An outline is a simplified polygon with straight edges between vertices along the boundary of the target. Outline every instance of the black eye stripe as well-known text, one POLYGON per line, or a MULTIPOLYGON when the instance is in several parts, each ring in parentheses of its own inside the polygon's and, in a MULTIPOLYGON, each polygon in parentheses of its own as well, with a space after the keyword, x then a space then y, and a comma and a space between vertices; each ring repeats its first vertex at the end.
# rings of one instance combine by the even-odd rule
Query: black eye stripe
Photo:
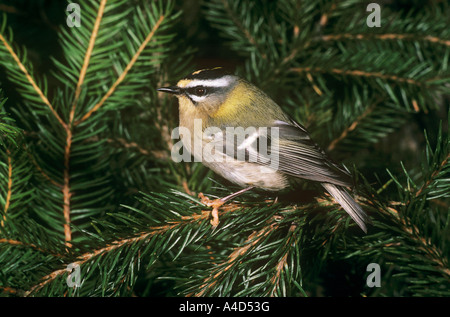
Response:
POLYGON ((198 86, 193 87, 185 88, 185 91, 190 95, 194 95, 199 97, 203 96, 208 95, 215 92, 218 88, 214 87, 198 86))

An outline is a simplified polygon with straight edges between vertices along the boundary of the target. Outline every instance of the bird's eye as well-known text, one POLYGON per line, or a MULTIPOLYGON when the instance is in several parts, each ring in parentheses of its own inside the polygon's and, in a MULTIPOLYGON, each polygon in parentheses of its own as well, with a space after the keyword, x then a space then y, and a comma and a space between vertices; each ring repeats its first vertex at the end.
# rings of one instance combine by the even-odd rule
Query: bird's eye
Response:
POLYGON ((195 90, 195 95, 199 96, 203 96, 206 95, 207 90, 206 89, 205 87, 196 87, 195 90))

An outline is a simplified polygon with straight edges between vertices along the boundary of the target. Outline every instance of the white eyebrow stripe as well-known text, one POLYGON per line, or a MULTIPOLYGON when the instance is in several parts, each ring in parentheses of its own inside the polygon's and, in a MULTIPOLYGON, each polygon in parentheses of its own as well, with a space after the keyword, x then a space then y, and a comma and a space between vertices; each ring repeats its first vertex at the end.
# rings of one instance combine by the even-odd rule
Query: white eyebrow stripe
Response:
POLYGON ((198 86, 213 87, 223 87, 228 86, 230 82, 228 78, 227 77, 223 77, 221 78, 209 80, 201 80, 195 79, 188 83, 184 88, 189 88, 198 86))

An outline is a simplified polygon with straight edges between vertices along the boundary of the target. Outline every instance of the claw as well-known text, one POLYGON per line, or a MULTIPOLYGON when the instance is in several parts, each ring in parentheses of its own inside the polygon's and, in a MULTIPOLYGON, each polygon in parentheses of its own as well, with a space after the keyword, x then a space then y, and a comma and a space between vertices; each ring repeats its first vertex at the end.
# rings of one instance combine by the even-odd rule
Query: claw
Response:
POLYGON ((203 204, 208 206, 209 207, 213 207, 213 209, 211 213, 212 218, 210 222, 213 227, 214 228, 218 226, 219 222, 219 217, 218 212, 219 208, 229 200, 230 200, 254 188, 253 186, 250 186, 232 194, 227 196, 220 199, 211 200, 207 197, 202 194, 204 193, 199 193, 198 196, 203 204))
POLYGON ((210 222, 211 224, 214 228, 218 226, 219 222, 219 216, 218 212, 219 208, 226 202, 221 199, 210 200, 209 198, 203 195, 203 193, 199 193, 198 197, 201 199, 201 202, 209 207, 213 207, 213 209, 211 213, 212 218, 210 222))
POLYGON ((218 208, 214 208, 211 213, 212 219, 211 218, 210 222, 213 228, 216 228, 218 226, 219 222, 218 208))

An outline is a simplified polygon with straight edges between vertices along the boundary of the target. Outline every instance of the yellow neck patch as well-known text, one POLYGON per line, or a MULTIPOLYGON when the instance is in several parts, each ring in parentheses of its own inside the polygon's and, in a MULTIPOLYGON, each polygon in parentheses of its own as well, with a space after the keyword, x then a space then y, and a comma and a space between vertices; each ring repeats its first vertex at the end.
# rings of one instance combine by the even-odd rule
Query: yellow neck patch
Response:
POLYGON ((235 117, 237 112, 242 111, 241 107, 245 107, 245 105, 251 104, 251 100, 253 99, 253 91, 246 89, 245 84, 241 82, 237 84, 227 97, 219 108, 215 113, 211 115, 211 117, 224 120, 235 117))

